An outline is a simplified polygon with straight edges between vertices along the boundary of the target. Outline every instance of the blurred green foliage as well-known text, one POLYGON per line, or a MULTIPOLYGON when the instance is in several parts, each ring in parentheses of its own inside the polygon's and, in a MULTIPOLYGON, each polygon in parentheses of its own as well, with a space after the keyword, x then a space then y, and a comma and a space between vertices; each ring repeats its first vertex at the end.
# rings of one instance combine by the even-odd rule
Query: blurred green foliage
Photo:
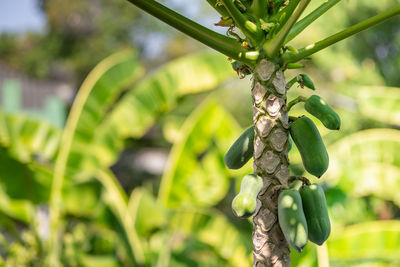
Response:
MULTIPOLYGON (((251 266, 251 221, 234 218, 230 206, 241 177, 253 170, 250 162, 241 170, 226 170, 222 159, 229 146, 251 122, 250 79, 238 80, 225 57, 212 52, 194 53, 168 62, 155 69, 148 69, 131 50, 124 50, 105 59, 96 66, 83 83, 81 90, 89 93, 87 99, 78 94, 74 105, 81 104, 83 109, 77 114, 70 114, 77 122, 66 167, 62 192, 62 222, 59 231, 61 245, 60 260, 65 266, 251 266), (133 153, 145 147, 159 147, 169 154, 163 175, 135 172, 134 167, 127 166, 128 182, 119 176, 123 150, 133 153)), ((330 157, 330 168, 320 181, 325 189, 332 225, 331 236, 322 248, 308 243, 302 255, 292 251, 292 266, 318 266, 319 261, 329 261, 332 266, 398 266, 400 262, 398 251, 400 247, 400 200, 397 193, 400 188, 400 116, 399 91, 399 84, 398 77, 385 68, 375 56, 364 58, 367 53, 373 55, 377 43, 364 43, 363 39, 390 29, 395 36, 387 39, 390 44, 399 44, 398 17, 360 36, 350 39, 315 56, 304 71, 314 80, 318 94, 328 101, 341 116, 343 125, 340 131, 327 131, 318 120, 314 120, 324 138, 330 157)), ((0 112, 0 266, 40 266, 45 260, 49 235, 49 198, 55 160, 58 156, 62 129, 24 114, 0 112)), ((91 45, 84 33, 72 34, 73 25, 63 25, 65 18, 57 16, 57 8, 79 9, 86 4, 76 2, 64 8, 62 1, 44 1, 55 29, 73 38, 76 46, 66 47, 65 59, 85 69, 118 47, 106 49, 106 38, 126 38, 125 32, 112 28, 105 30, 101 38, 91 45)), ((381 2, 344 1, 337 8, 346 12, 330 12, 310 29, 305 40, 293 40, 296 44, 315 39, 334 31, 360 20, 394 2, 388 0, 381 2)), ((130 21, 131 8, 108 7, 106 2, 98 2, 120 16, 121 24, 130 21)), ((50 51, 35 54, 30 49, 26 54, 41 60, 45 71, 53 57, 50 51)), ((13 37, 4 35, 0 41, 0 52, 15 49, 13 37)), ((300 157, 294 145, 289 155, 296 172, 302 172, 300 157)), ((310 90, 293 87, 289 92, 289 101, 295 95, 310 96, 310 90)), ((65 41, 64 37, 53 35, 54 41, 44 44, 64 51, 56 43, 65 41)), ((384 61, 394 66, 400 64, 397 53, 384 61)), ((293 115, 305 114, 301 104, 293 107, 293 115)), ((299 73, 293 70, 287 72, 287 80, 299 73)), ((80 16, 90 17, 91 9, 81 9, 89 13, 80 16)), ((21 66, 31 66, 15 57, 21 66)), ((378 37, 379 43, 386 40, 378 37)))

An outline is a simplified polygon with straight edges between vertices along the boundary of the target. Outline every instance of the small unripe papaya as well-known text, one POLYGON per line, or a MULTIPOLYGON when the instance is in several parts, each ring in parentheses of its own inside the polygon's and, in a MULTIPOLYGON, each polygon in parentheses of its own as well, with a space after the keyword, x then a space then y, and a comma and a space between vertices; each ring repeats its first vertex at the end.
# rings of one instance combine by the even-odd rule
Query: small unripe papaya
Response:
POLYGON ((248 162, 249 159, 253 156, 254 150, 254 126, 252 126, 242 133, 242 134, 234 143, 230 148, 226 154, 224 159, 226 166, 230 169, 238 169, 248 162))
POLYGON ((308 227, 308 239, 316 244, 321 245, 327 240, 330 234, 331 228, 327 207, 325 196, 324 192, 322 188, 319 184, 313 184, 311 185, 303 186, 300 190, 301 199, 302 199, 303 208, 307 223, 308 227))
POLYGON ((308 229, 307 224, 302 205, 302 202, 300 194, 296 189, 290 189, 282 191, 279 195, 278 200, 278 216, 279 224, 284 235, 287 241, 296 251, 301 252, 305 246, 307 242, 308 238, 308 229))
POLYGON ((310 78, 305 74, 300 74, 301 84, 307 87, 312 90, 315 90, 315 88, 314 84, 310 78))
POLYGON ((319 178, 325 173, 328 167, 329 163, 329 157, 324 144, 316 126, 312 121, 312 120, 304 116, 302 116, 291 123, 290 128, 290 132, 291 136, 301 155, 302 161, 305 168, 309 173, 319 178))
POLYGON ((240 218, 247 218, 251 216, 255 211, 257 204, 257 196, 263 186, 263 182, 262 178, 254 174, 248 174, 242 179, 240 191, 238 195, 233 199, 232 204, 232 208, 236 216, 240 218))
POLYGON ((339 115, 320 97, 316 95, 312 95, 312 96, 308 98, 306 102, 304 108, 305 106, 306 111, 320 120, 326 128, 333 130, 339 130, 340 128, 341 121, 339 115))

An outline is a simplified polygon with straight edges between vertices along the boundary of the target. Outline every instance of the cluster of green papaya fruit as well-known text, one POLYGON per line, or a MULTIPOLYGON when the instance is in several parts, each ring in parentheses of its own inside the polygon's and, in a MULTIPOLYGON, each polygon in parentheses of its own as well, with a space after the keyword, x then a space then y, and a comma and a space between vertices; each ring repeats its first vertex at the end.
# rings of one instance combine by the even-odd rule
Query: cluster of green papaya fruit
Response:
POLYGON ((321 245, 326 241, 329 236, 331 228, 324 192, 322 188, 318 183, 302 186, 299 190, 294 187, 284 190, 279 194, 278 201, 278 220, 282 231, 287 241, 296 251, 301 252, 307 243, 308 240, 316 244, 321 245))
MULTIPOLYGON (((278 217, 280 226, 289 244, 300 253, 309 240, 320 245, 327 239, 330 233, 330 225, 324 192, 320 185, 307 183, 296 188, 293 183, 289 189, 283 187, 278 199, 278 217)), ((311 119, 305 116, 297 118, 290 117, 290 125, 289 130, 291 138, 298 149, 300 153, 305 171, 319 178, 327 171, 329 163, 329 157, 319 131, 311 119)), ((247 218, 253 215, 257 207, 257 197, 263 186, 262 178, 254 174, 249 174, 243 178, 239 194, 232 200, 232 208, 236 216, 243 218, 247 218)), ((253 126, 243 132, 230 148, 225 156, 225 163, 229 169, 238 169, 244 166, 254 154, 254 146, 255 130, 253 126)), ((339 131, 341 122, 339 115, 321 98, 315 94, 308 98, 300 97, 288 104, 288 109, 296 103, 305 102, 304 108, 310 114, 319 119, 326 128, 339 131)), ((297 81, 300 85, 315 90, 314 84, 306 74, 300 74, 289 82, 287 89, 297 81)), ((289 151, 292 144, 289 138, 289 151)))
MULTIPOLYGON (((309 173, 319 178, 326 172, 329 164, 329 158, 324 144, 317 128, 311 119, 305 116, 291 120, 290 129, 290 134, 300 153, 304 167, 309 173)), ((254 125, 245 131, 234 143, 225 155, 225 163, 228 168, 233 169, 238 169, 248 162, 253 155, 254 151, 254 125)), ((320 97, 316 95, 313 95, 305 100, 304 106, 306 111, 320 120, 326 128, 333 130, 339 130, 341 122, 340 118, 336 112, 320 97)), ((308 76, 303 75, 302 82, 306 83, 314 88, 314 86, 308 76)))

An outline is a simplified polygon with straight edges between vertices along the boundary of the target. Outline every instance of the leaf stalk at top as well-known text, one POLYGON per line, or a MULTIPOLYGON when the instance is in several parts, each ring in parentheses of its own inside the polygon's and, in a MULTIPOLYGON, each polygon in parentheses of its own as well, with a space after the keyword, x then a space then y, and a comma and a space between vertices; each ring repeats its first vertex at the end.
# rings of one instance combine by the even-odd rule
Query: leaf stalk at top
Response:
POLYGON ((239 60, 246 64, 253 65, 255 62, 246 55, 248 51, 244 48, 234 39, 217 33, 187 18, 164 6, 153 0, 127 0, 131 3, 153 16, 157 18, 189 36, 233 59, 239 60))
POLYGON ((233 20, 235 24, 243 33, 250 41, 255 48, 258 48, 260 43, 263 41, 263 34, 261 30, 255 23, 251 21, 243 14, 241 12, 235 5, 232 0, 221 0, 221 1, 224 5, 226 9, 229 13, 233 20))
POLYGON ((225 18, 229 17, 229 14, 223 5, 219 4, 218 0, 207 0, 207 1, 218 13, 222 15, 223 18, 225 18))
POLYGON ((293 39, 312 23, 316 20, 322 15, 326 12, 332 7, 341 1, 342 0, 328 0, 328 1, 324 3, 317 8, 305 17, 299 21, 293 26, 285 40, 285 44, 292 40, 293 39))
POLYGON ((338 42, 362 31, 378 24, 392 17, 400 14, 400 4, 398 7, 391 9, 357 24, 350 27, 344 30, 326 38, 320 41, 309 45, 304 48, 298 50, 298 53, 288 52, 282 56, 282 60, 287 63, 296 62, 309 56, 321 50, 338 42))
POLYGON ((300 0, 300 2, 296 8, 294 9, 293 13, 289 18, 285 24, 275 36, 271 39, 266 42, 265 43, 263 47, 266 53, 269 58, 273 58, 278 52, 279 50, 282 46, 287 35, 292 27, 296 22, 300 16, 311 0, 300 0))

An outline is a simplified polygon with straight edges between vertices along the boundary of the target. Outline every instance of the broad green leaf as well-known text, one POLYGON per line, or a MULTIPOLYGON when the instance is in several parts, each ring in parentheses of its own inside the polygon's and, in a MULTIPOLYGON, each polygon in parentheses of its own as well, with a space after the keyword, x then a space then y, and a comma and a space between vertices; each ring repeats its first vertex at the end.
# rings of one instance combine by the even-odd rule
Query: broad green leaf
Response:
MULTIPOLYGON (((140 75, 141 70, 137 63, 135 55, 130 51, 124 51, 113 55, 100 62, 89 74, 83 83, 74 101, 61 138, 59 151, 55 163, 51 190, 50 209, 50 237, 48 241, 49 253, 49 261, 50 265, 59 265, 59 258, 60 248, 57 237, 57 233, 59 225, 61 193, 67 169, 76 169, 78 173, 84 172, 79 163, 82 159, 86 157, 85 153, 92 152, 90 144, 93 135, 96 130, 96 126, 102 118, 104 114, 119 96, 125 86, 140 75)), ((134 253, 135 247, 133 242, 128 242, 129 246, 129 251, 133 261, 142 262, 141 253, 134 253)), ((116 211, 119 215, 127 209, 116 211)), ((116 197, 122 198, 116 190, 116 197)), ((126 234, 130 233, 124 228, 126 234)))
POLYGON ((128 91, 107 115, 96 131, 96 135, 93 143, 96 144, 92 149, 92 153, 97 161, 94 165, 99 164, 106 166, 110 166, 116 159, 123 146, 123 140, 130 137, 139 138, 155 123, 157 118, 162 114, 169 111, 175 107, 179 98, 185 95, 207 91, 215 88, 234 74, 229 67, 229 63, 224 56, 215 53, 205 52, 187 56, 173 61, 161 67, 145 78, 139 83, 134 85, 132 89, 128 91))
POLYGON ((0 185, 10 199, 28 200, 35 204, 38 204, 47 201, 49 196, 49 189, 51 181, 51 169, 45 166, 42 166, 33 162, 31 163, 22 163, 10 155, 6 149, 0 147, 0 185))
POLYGON ((35 158, 40 161, 48 161, 53 160, 58 149, 61 133, 59 128, 55 127, 48 123, 43 121, 39 121, 21 113, 19 114, 7 114, 0 110, 0 145, 7 148, 12 156, 22 162, 30 162, 35 158))
POLYGON ((120 265, 115 255, 85 255, 80 257, 80 259, 82 266, 87 267, 119 267, 120 265))
POLYGON ((193 237, 206 244, 212 246, 217 254, 222 258, 229 262, 229 266, 250 266, 251 258, 249 248, 252 246, 247 242, 252 242, 247 238, 242 236, 240 232, 227 220, 227 218, 217 211, 186 210, 180 209, 173 213, 169 220, 168 228, 176 233, 180 233, 187 237, 193 237))
POLYGON ((126 240, 128 247, 128 252, 133 259, 140 264, 144 263, 144 250, 141 242, 134 227, 135 218, 136 214, 129 213, 128 204, 128 199, 123 189, 116 178, 111 171, 107 170, 98 170, 95 176, 104 187, 104 195, 101 199, 109 206, 112 211, 114 215, 118 220, 121 226, 123 233, 122 239, 126 240))
POLYGON ((31 201, 22 199, 11 199, 3 189, 1 185, 0 186, 0 212, 5 214, 10 217, 14 219, 16 219, 28 224, 33 221, 34 213, 34 207, 31 201))
POLYGON ((185 205, 192 206, 210 206, 215 204, 221 200, 225 195, 228 189, 229 183, 229 174, 224 163, 224 154, 229 147, 231 140, 240 135, 240 128, 230 114, 225 111, 211 96, 201 104, 187 119, 182 128, 182 138, 174 144, 169 157, 166 169, 162 178, 159 194, 160 200, 168 206, 173 207, 185 205))
POLYGON ((330 260, 333 266, 359 266, 363 263, 369 262, 371 265, 362 265, 363 266, 385 266, 383 265, 372 265, 374 263, 392 264, 389 266, 398 266, 400 263, 400 255, 399 251, 400 245, 400 221, 373 221, 346 227, 341 231, 334 233, 327 241, 330 260))
POLYGON ((150 235, 153 231, 161 227, 166 224, 167 220, 167 212, 164 207, 152 194, 143 188, 135 188, 130 197, 128 205, 128 209, 137 232, 141 236, 146 236, 150 235))
POLYGON ((381 121, 391 125, 400 125, 400 88, 377 86, 373 86, 371 87, 365 87, 357 88, 357 97, 359 109, 362 115, 368 118, 375 120, 381 121))
POLYGON ((394 201, 398 205, 400 205, 400 198, 397 193, 393 188, 400 188, 400 181, 398 178, 400 174, 400 131, 392 129, 371 129, 358 132, 346 137, 329 147, 330 155, 330 166, 327 173, 327 181, 332 184, 338 184, 347 191, 359 196, 363 196, 371 194, 385 199, 394 201))
POLYGON ((83 83, 75 100, 71 110, 66 128, 71 132, 71 147, 69 153, 68 166, 72 169, 82 170, 92 166, 85 166, 86 159, 87 155, 92 157, 97 162, 101 155, 97 154, 93 151, 98 144, 93 144, 94 138, 99 126, 102 122, 104 118, 118 101, 120 96, 127 88, 131 84, 143 75, 143 69, 139 62, 135 53, 131 51, 127 50, 112 55, 99 63, 88 76, 83 83))
POLYGON ((71 214, 78 217, 93 217, 99 214, 103 204, 101 200, 101 185, 96 181, 92 181, 72 183, 64 185, 63 192, 63 202, 65 211, 67 214, 71 214))

